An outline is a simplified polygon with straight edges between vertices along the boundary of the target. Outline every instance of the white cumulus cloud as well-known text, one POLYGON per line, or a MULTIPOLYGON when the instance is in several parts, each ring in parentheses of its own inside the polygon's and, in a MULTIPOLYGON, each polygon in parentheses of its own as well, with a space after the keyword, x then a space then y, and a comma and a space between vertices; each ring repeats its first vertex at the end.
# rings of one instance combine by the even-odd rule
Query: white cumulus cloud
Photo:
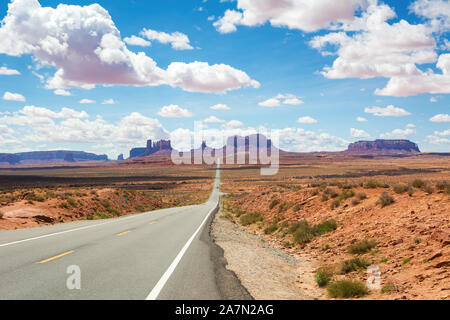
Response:
POLYGON ((180 108, 178 105, 169 105, 167 106, 163 106, 159 112, 158 111, 158 115, 159 115, 166 118, 179 118, 192 117, 192 113, 185 109, 180 108))
POLYGON ((4 66, 0 67, 0 75, 8 75, 6 76, 14 75, 18 75, 22 74, 18 71, 14 69, 10 69, 4 66))
POLYGON ((17 93, 5 92, 3 96, 3 100, 11 101, 15 101, 22 102, 26 101, 26 98, 22 95, 17 93))
POLYGON ((309 116, 304 116, 306 117, 300 117, 297 121, 298 123, 305 124, 313 124, 318 122, 317 120, 309 116))
MULTIPOLYGON (((170 64, 167 70, 161 69, 153 59, 142 52, 136 53, 129 50, 121 37, 120 33, 107 10, 97 4, 84 6, 60 4, 55 8, 41 6, 38 0, 13 0, 8 6, 8 11, 0 26, 0 53, 12 56, 31 55, 39 64, 53 66, 57 70, 51 78, 46 79, 46 88, 51 89, 65 89, 76 88, 91 89, 98 85, 118 85, 157 86, 166 84, 189 91, 221 93, 247 86, 259 87, 259 83, 251 78, 243 71, 221 64, 210 65, 205 62, 195 62, 189 63, 175 62, 170 64)), ((183 36, 171 34, 170 43, 177 48, 187 48, 186 42, 183 36)), ((159 34, 152 34, 156 41, 167 41, 159 34)))
POLYGON ((350 130, 351 137, 354 138, 360 139, 361 138, 368 138, 371 136, 366 131, 358 129, 352 128, 350 130))
POLYGON ((390 105, 385 108, 379 107, 369 107, 365 108, 365 112, 371 114, 376 115, 374 116, 384 117, 388 116, 395 117, 407 116, 411 114, 407 111, 401 108, 395 107, 392 105, 390 105))
POLYGON ((429 119, 432 122, 442 123, 445 122, 450 122, 450 115, 448 114, 438 114, 429 119))

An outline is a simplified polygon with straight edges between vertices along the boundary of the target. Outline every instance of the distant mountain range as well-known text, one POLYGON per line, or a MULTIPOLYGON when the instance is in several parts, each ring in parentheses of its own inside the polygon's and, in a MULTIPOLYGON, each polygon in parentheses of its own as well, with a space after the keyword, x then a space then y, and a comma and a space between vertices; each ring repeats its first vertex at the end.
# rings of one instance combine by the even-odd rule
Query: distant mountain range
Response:
MULTIPOLYGON (((100 155, 79 151, 62 151, 44 151, 17 153, 0 153, 0 164, 7 164, 14 165, 19 164, 24 165, 62 163, 68 163, 92 161, 108 161, 107 155, 100 155)), ((380 140, 371 141, 360 141, 350 144, 347 150, 339 153, 361 155, 378 155, 401 154, 417 154, 421 152, 417 144, 408 140, 380 140)), ((228 137, 226 146, 221 149, 216 149, 212 152, 221 152, 226 153, 226 148, 230 148, 236 153, 254 151, 258 152, 261 147, 270 148, 272 145, 272 141, 263 135, 258 134, 244 137, 238 136, 228 137)), ((169 156, 173 150, 170 140, 163 140, 157 141, 148 140, 146 147, 130 149, 130 160, 154 156, 169 156)), ((204 141, 202 145, 198 150, 207 148, 207 144, 204 141)), ((124 160, 123 154, 117 160, 124 160)), ((287 151, 278 150, 281 154, 287 151)), ((197 150, 191 150, 192 153, 197 150)))
MULTIPOLYGON (((360 141, 350 144, 347 150, 339 153, 362 155, 378 155, 401 154, 413 154, 421 152, 417 144, 408 140, 386 140, 380 139, 373 141, 360 141)), ((215 151, 221 151, 225 154, 225 148, 231 148, 236 153, 254 151, 258 152, 260 147, 272 148, 272 141, 263 135, 258 134, 244 137, 238 136, 232 136, 227 139, 227 144, 221 149, 216 149, 215 151)), ((156 142, 149 140, 146 148, 135 148, 130 151, 130 159, 134 159, 159 155, 170 155, 173 149, 170 140, 163 140, 156 142)), ((204 141, 200 149, 205 149, 209 146, 204 141)), ((280 154, 287 152, 279 149, 280 154)), ((190 151, 195 153, 195 150, 190 151)))
POLYGON ((88 153, 81 151, 66 151, 62 150, 60 151, 42 151, 32 152, 16 153, 12 154, 8 153, 0 153, 0 163, 15 164, 20 164, 24 165, 31 164, 41 164, 64 163, 69 163, 91 161, 108 161, 107 155, 97 155, 92 153, 88 153))

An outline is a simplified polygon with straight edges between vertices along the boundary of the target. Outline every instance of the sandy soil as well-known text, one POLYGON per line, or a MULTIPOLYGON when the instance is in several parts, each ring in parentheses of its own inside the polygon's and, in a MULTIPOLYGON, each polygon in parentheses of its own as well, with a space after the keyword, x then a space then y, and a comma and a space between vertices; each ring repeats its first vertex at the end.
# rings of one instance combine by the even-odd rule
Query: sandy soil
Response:
POLYGON ((215 242, 224 249, 226 259, 228 263, 227 267, 237 275, 242 284, 256 300, 309 300, 323 298, 323 291, 316 288, 314 281, 314 272, 317 267, 317 261, 307 254, 299 254, 291 255, 273 246, 270 240, 266 241, 257 235, 249 233, 242 227, 223 218, 218 214, 214 220, 211 232, 215 242))

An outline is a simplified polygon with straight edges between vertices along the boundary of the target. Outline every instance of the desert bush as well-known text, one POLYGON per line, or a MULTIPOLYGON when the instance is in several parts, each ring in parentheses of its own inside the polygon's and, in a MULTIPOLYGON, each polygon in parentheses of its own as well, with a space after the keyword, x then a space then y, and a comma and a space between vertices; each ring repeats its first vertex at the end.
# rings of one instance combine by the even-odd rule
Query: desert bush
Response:
POLYGON ((326 194, 322 194, 321 201, 324 202, 328 201, 329 199, 329 198, 326 194))
POLYGON ((331 219, 329 220, 327 220, 319 224, 313 226, 313 233, 316 235, 322 235, 336 230, 337 228, 337 223, 335 220, 331 219))
POLYGON ((353 199, 352 202, 352 206, 356 206, 360 204, 361 202, 361 201, 357 199, 353 199))
POLYGON ((298 212, 300 209, 301 211, 302 205, 300 204, 298 204, 294 206, 293 209, 294 212, 298 212))
POLYGON ((291 225, 288 230, 288 234, 289 233, 293 234, 294 242, 300 244, 304 244, 310 242, 313 238, 333 231, 337 229, 337 225, 336 221, 332 220, 327 220, 319 224, 312 226, 305 220, 296 222, 291 225))
POLYGON ((239 209, 235 209, 237 210, 234 210, 235 215, 239 218, 240 217, 245 214, 246 214, 246 211, 239 209))
POLYGON ((260 213, 250 213, 240 217, 240 221, 243 226, 247 226, 264 220, 260 213))
POLYGON ((294 186, 292 189, 293 192, 297 192, 301 190, 302 190, 302 186, 298 185, 299 186, 294 186))
POLYGON ((348 260, 344 261, 341 267, 341 271, 344 275, 345 274, 362 269, 363 269, 367 268, 370 264, 369 260, 358 258, 348 260))
POLYGON ((114 209, 110 208, 107 209, 108 212, 117 216, 121 216, 122 214, 118 211, 114 209))
POLYGON ((77 207, 77 205, 76 201, 72 198, 69 198, 66 200, 69 205, 73 207, 77 207))
POLYGON ((342 202, 338 199, 336 199, 331 203, 330 207, 332 210, 339 207, 341 203, 342 202))
POLYGON ((101 199, 101 203, 105 208, 109 208, 111 205, 109 200, 105 199, 103 199, 102 201, 101 199))
POLYGON ((446 188, 450 186, 450 183, 447 181, 440 181, 436 183, 436 188, 441 191, 445 190, 446 188))
POLYGON ((3 219, 4 215, 4 213, 0 211, 0 220, 3 219))
POLYGON ((427 193, 428 194, 433 194, 435 190, 434 190, 433 186, 429 183, 426 183, 423 187, 423 191, 427 193))
POLYGON ((359 281, 349 280, 340 280, 342 281, 333 282, 328 285, 327 289, 328 295, 332 298, 351 298, 359 296, 363 296, 367 294, 368 290, 364 283, 359 281))
POLYGON ((393 189, 395 193, 400 194, 404 193, 408 191, 408 185, 404 184, 397 184, 395 185, 394 185, 393 189))
POLYGON ((273 224, 264 229, 264 233, 267 234, 271 234, 277 230, 278 230, 279 227, 277 223, 273 224))
POLYGON ((421 188, 425 185, 425 182, 423 180, 417 179, 413 181, 412 184, 413 187, 416 188, 420 189, 421 188))
POLYGON ((97 195, 97 191, 95 190, 91 190, 90 193, 92 195, 97 195))
POLYGON ((94 218, 95 220, 108 219, 110 218, 107 214, 102 212, 99 212, 95 214, 94 218))
POLYGON ((379 182, 375 180, 369 180, 364 186, 365 189, 369 189, 384 188, 389 188, 389 185, 387 183, 379 182))
POLYGON ((377 202, 377 204, 379 204, 382 206, 380 207, 385 207, 394 203, 395 201, 395 200, 388 192, 384 191, 385 192, 382 192, 377 202))
POLYGON ((321 268, 316 271, 315 276, 315 280, 319 287, 326 287, 331 280, 333 276, 333 272, 331 268, 325 267, 326 268, 321 268))
POLYGON ((352 190, 345 190, 339 195, 338 199, 341 201, 351 198, 355 196, 355 192, 352 190))
POLYGON ((357 194, 356 193, 356 197, 355 195, 356 199, 357 199, 361 201, 367 199, 367 197, 366 193, 362 192, 357 194))
POLYGON ((324 195, 329 196, 331 198, 335 198, 339 196, 339 192, 335 189, 329 187, 324 190, 324 195))
POLYGON ((280 200, 279 199, 275 199, 269 204, 269 208, 270 210, 272 209, 280 203, 280 200))
POLYGON ((365 240, 360 241, 353 244, 348 247, 347 250, 349 253, 356 254, 363 254, 368 252, 372 249, 376 247, 377 243, 373 240, 369 240, 365 239, 365 240))
POLYGON ((65 209, 69 209, 69 204, 65 201, 61 203, 60 207, 65 209))
POLYGON ((400 291, 398 286, 391 282, 390 282, 381 288, 381 293, 386 294, 393 293, 391 292, 396 292, 400 291))
POLYGON ((292 208, 293 204, 292 202, 286 202, 282 203, 279 207, 279 208, 278 212, 281 213, 287 211, 291 206, 292 208))
POLYGON ((408 188, 407 192, 410 197, 412 197, 415 191, 415 188, 410 185, 408 188))
POLYGON ((315 189, 311 191, 311 196, 317 196, 320 192, 320 190, 319 189, 315 189))

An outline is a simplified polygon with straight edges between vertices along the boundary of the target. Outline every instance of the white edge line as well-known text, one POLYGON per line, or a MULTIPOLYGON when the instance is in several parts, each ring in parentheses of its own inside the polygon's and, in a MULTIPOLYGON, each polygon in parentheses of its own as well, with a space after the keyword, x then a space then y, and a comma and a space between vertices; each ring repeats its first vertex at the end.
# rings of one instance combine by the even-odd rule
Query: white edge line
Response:
POLYGON ((209 218, 212 212, 216 210, 217 206, 215 206, 208 214, 201 224, 195 232, 187 242, 178 254, 169 267, 149 294, 145 300, 156 300, 162 290, 174 271, 189 247, 206 222, 209 218))

